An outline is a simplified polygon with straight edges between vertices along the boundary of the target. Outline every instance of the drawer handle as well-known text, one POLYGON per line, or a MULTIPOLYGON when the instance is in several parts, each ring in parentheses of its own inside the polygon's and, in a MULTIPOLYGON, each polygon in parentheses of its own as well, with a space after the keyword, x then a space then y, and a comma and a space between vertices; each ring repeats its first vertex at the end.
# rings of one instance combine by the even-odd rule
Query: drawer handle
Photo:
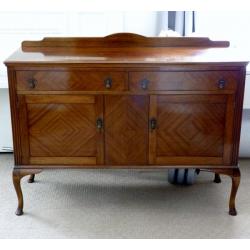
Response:
POLYGON ((37 80, 35 78, 31 78, 27 80, 29 88, 32 89, 34 89, 35 88, 37 84, 37 80))
POLYGON ((112 86, 112 79, 110 78, 108 78, 104 80, 105 87, 106 89, 110 89, 112 86))
POLYGON ((97 129, 101 130, 103 127, 103 120, 100 118, 98 118, 96 122, 96 125, 97 129))
POLYGON ((150 121, 150 126, 151 130, 155 130, 157 126, 157 122, 155 118, 151 118, 150 121))
POLYGON ((218 82, 218 88, 220 89, 224 89, 225 87, 226 81, 224 79, 220 79, 218 82))
POLYGON ((145 90, 147 90, 148 89, 149 81, 148 79, 144 79, 142 80, 141 80, 140 84, 142 89, 145 90))

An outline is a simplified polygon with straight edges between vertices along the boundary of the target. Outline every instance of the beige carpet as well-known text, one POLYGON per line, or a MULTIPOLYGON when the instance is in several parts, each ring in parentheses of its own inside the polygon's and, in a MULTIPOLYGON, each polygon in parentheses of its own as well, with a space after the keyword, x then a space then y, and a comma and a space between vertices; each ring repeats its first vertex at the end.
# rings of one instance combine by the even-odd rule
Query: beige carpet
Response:
POLYGON ((14 213, 17 202, 12 183, 11 174, 13 163, 12 155, 0 154, 0 238, 250 238, 250 160, 241 160, 242 180, 237 199, 238 216, 232 217, 228 215, 228 198, 231 185, 230 178, 222 177, 223 184, 216 184, 212 182, 213 176, 209 173, 201 173, 195 185, 188 187, 179 187, 168 184, 166 171, 104 170, 55 170, 45 171, 38 175, 34 184, 26 183, 27 178, 23 179, 23 188, 25 205, 24 210, 25 214, 18 218, 14 213))

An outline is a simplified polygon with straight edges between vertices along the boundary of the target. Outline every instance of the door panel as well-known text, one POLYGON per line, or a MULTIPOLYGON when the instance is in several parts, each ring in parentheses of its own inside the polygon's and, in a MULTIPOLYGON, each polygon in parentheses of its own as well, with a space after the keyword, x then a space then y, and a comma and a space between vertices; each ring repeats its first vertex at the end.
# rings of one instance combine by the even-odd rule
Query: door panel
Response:
POLYGON ((149 159, 151 164, 191 164, 205 165, 208 164, 221 164, 226 161, 229 165, 230 159, 230 154, 228 153, 231 149, 231 142, 232 129, 230 129, 232 122, 232 98, 225 95, 166 95, 162 96, 151 96, 150 103, 150 118, 155 118, 157 123, 156 129, 151 129, 149 137, 150 150, 149 159))
POLYGON ((106 165, 129 165, 133 164, 138 165, 142 165, 147 164, 148 142, 148 112, 149 100, 148 96, 125 95, 115 96, 105 96, 105 161, 106 165))
POLYGON ((103 118, 102 103, 102 96, 79 96, 49 95, 45 96, 33 95, 20 97, 22 104, 21 109, 26 118, 22 125, 27 127, 28 134, 23 136, 22 140, 26 143, 26 161, 32 164, 37 164, 42 162, 44 164, 91 164, 103 164, 103 129, 96 129, 96 122, 98 118, 103 118), (30 154, 27 156, 27 151, 30 154))

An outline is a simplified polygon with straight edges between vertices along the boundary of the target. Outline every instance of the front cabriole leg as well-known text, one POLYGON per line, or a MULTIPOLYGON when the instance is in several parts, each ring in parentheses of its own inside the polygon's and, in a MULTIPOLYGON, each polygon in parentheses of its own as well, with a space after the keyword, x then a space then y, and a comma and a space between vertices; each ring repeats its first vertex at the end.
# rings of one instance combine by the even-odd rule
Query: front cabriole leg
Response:
POLYGON ((215 173, 214 180, 215 183, 221 183, 221 179, 219 174, 217 173, 215 173))
POLYGON ((235 216, 237 215, 237 211, 235 207, 235 201, 237 192, 240 182, 240 177, 241 177, 239 168, 237 167, 233 167, 235 168, 224 168, 216 169, 216 168, 208 170, 211 171, 218 175, 221 174, 230 176, 232 181, 232 185, 231 190, 229 204, 229 214, 233 216, 235 216))
POLYGON ((236 169, 232 169, 232 175, 231 173, 232 183, 232 187, 230 196, 229 207, 229 214, 233 216, 237 215, 237 211, 235 207, 235 201, 236 195, 240 182, 240 172, 239 168, 234 168, 236 169))
POLYGON ((28 183, 33 183, 34 182, 35 174, 31 174, 28 180, 28 183))
POLYGON ((18 206, 15 214, 19 216, 23 214, 23 196, 21 186, 21 180, 24 176, 29 175, 33 175, 41 172, 43 170, 39 169, 22 169, 14 168, 13 171, 13 182, 15 190, 17 195, 18 201, 18 206))

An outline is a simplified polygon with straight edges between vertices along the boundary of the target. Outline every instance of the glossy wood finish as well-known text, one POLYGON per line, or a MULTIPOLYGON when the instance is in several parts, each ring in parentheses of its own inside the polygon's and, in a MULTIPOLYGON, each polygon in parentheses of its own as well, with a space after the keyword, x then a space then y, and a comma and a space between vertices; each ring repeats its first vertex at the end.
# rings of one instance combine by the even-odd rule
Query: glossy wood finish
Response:
POLYGON ((160 164, 166 165, 171 164, 183 165, 192 163, 196 165, 208 164, 215 165, 225 164, 230 161, 230 154, 227 154, 228 149, 231 153, 231 148, 226 148, 225 141, 232 145, 232 131, 230 128, 230 133, 226 131, 225 125, 231 128, 230 123, 232 123, 231 117, 226 115, 227 107, 231 105, 232 100, 227 101, 227 96, 217 95, 168 95, 160 96, 154 95, 150 97, 150 117, 156 119, 157 125, 156 129, 151 129, 150 134, 150 163, 155 165, 160 164), (222 156, 226 154, 225 158, 222 156))
POLYGON ((221 179, 219 174, 217 173, 215 173, 214 180, 215 183, 221 183, 221 179))
POLYGON ((23 200, 23 196, 21 187, 20 182, 21 184, 21 180, 24 176, 32 174, 30 175, 32 175, 40 173, 43 170, 39 169, 27 169, 29 170, 23 169, 15 169, 14 168, 12 178, 13 176, 13 182, 15 190, 17 195, 18 201, 18 206, 15 214, 19 216, 23 214, 23 207, 24 203, 23 200))
POLYGON ((105 125, 105 165, 147 165, 148 139, 148 111, 149 99, 147 96, 125 95, 115 95, 113 96, 105 96, 105 113, 104 117, 105 125))
POLYGON ((130 90, 135 91, 145 90, 154 91, 171 91, 192 90, 196 91, 203 90, 209 91, 210 90, 236 90, 237 84, 239 80, 239 71, 193 71, 189 72, 187 71, 185 72, 133 72, 129 74, 130 84, 130 90), (148 82, 147 83, 144 89, 143 80, 148 82))
POLYGON ((185 38, 168 37, 168 39, 159 37, 146 37, 141 35, 130 33, 115 33, 117 34, 112 34, 105 37, 84 37, 58 38, 47 37, 40 41, 24 41, 22 44, 22 48, 25 52, 33 49, 38 48, 39 52, 43 48, 56 48, 63 47, 64 49, 68 47, 73 48, 96 48, 105 47, 110 48, 119 47, 117 48, 126 47, 184 47, 188 46, 191 47, 229 47, 229 41, 212 41, 206 37, 197 38, 183 37, 185 38))
POLYGON ((211 63, 219 65, 226 65, 230 66, 235 65, 246 65, 247 60, 247 56, 236 49, 229 48, 229 42, 225 41, 211 41, 207 38, 177 37, 169 37, 165 38, 159 37, 146 37, 139 35, 127 33, 115 34, 101 38, 99 37, 92 38, 88 37, 72 38, 45 38, 40 41, 24 41, 21 48, 11 55, 5 63, 10 66, 25 65, 31 66, 44 64, 55 65, 75 64, 75 66, 81 64, 90 67, 94 64, 100 66, 107 66, 107 64, 114 66, 125 64, 129 64, 155 65, 160 64, 164 65, 179 64, 206 64, 211 63))
POLYGON ((97 71, 99 70, 90 72, 84 71, 18 71, 16 75, 17 79, 17 91, 26 90, 32 90, 59 91, 63 90, 68 91, 120 91, 127 90, 127 75, 125 72, 121 72, 97 71), (35 81, 33 86, 30 83, 31 80, 35 81))
POLYGON ((43 96, 43 95, 19 96, 20 110, 20 114, 19 118, 22 123, 23 132, 20 139, 24 142, 22 149, 23 163, 26 164, 79 164, 103 164, 103 128, 96 128, 96 123, 97 119, 103 119, 103 100, 102 96, 90 96, 80 95, 76 96, 54 95, 43 96))
POLYGON ((33 183, 35 180, 35 174, 31 174, 28 180, 28 183, 33 183))
POLYGON ((226 174, 232 178, 232 189, 230 199, 230 215, 236 215, 235 198, 240 179, 239 171, 237 167, 244 86, 245 69, 247 62, 235 49, 228 48, 229 42, 211 41, 206 38, 149 38, 134 34, 116 34, 102 38, 46 38, 41 41, 24 41, 21 49, 15 52, 5 63, 8 68, 9 85, 15 158, 15 167, 13 173, 13 178, 19 202, 17 214, 22 214, 23 202, 20 181, 23 176, 30 175, 30 181, 34 181, 34 174, 42 169, 61 168, 194 168, 214 171, 218 180, 218 174, 226 174))

